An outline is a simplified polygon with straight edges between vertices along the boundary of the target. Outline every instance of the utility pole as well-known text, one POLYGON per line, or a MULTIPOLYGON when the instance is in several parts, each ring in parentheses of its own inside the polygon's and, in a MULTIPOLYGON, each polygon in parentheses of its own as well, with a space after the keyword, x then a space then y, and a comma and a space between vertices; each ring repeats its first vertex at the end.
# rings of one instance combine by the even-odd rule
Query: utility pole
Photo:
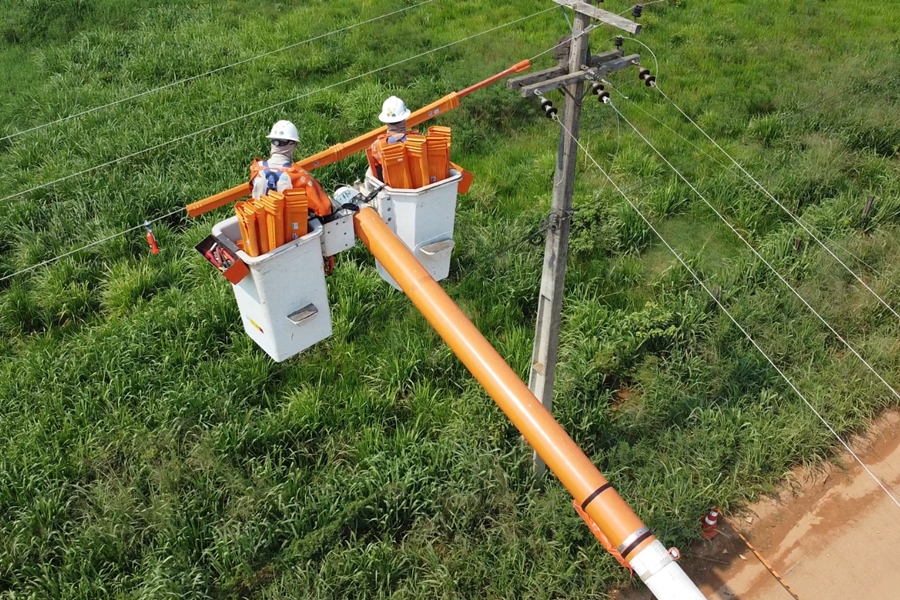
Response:
MULTIPOLYGON (((561 129, 548 225, 535 335, 528 387, 548 411, 551 409, 556 368, 567 255, 571 222, 580 125, 585 79, 597 79, 606 73, 639 64, 639 55, 623 56, 621 49, 589 57, 588 41, 592 18, 632 33, 639 33, 641 25, 583 2, 572 0, 552 0, 556 3, 574 10, 575 16, 567 56, 561 57, 559 66, 530 75, 510 80, 507 85, 513 89, 520 89, 524 97, 542 97, 544 92, 561 88, 566 96, 560 120, 565 130, 561 129)), ((535 473, 541 476, 547 467, 535 451, 533 460, 535 473)))

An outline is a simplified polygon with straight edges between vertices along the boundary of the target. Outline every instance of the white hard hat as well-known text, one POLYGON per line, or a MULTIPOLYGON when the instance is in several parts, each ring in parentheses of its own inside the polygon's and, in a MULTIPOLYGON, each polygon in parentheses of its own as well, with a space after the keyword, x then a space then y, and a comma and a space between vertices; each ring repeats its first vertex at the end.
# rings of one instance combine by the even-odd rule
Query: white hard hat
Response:
POLYGON ((299 133, 296 127, 292 122, 285 120, 280 120, 273 125, 270 134, 266 137, 270 139, 287 140, 299 142, 299 133))
POLYGON ((396 123, 406 120, 411 113, 402 99, 395 96, 390 96, 383 104, 381 113, 378 118, 381 122, 389 124, 396 123))

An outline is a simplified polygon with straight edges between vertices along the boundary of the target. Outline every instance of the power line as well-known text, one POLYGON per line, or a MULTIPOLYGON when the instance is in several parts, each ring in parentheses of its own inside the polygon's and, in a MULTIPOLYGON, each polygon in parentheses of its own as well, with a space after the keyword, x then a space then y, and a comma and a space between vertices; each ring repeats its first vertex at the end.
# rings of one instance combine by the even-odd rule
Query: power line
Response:
MULTIPOLYGON (((772 359, 737 320, 721 301, 675 249, 670 245, 638 207, 625 193, 579 141, 575 139, 580 148, 633 209, 703 289, 713 300, 723 312, 776 371, 842 445, 896 505, 900 508, 900 503, 887 486, 877 477, 791 380, 775 363, 772 359)), ((557 118, 557 122, 566 133, 572 138, 571 134, 557 118)))
POLYGON ((0 142, 71 120, 136 99, 141 98, 172 87, 184 84, 197 79, 208 76, 282 52, 303 45, 328 37, 349 31, 355 28, 390 17, 432 2, 437 0, 424 0, 416 4, 412 5, 363 21, 298 42, 217 68, 206 72, 172 82, 146 91, 77 113, 63 117, 53 121, 9 134, 0 138, 0 142))
POLYGON ((845 340, 829 322, 779 273, 771 264, 706 198, 692 183, 688 180, 666 158, 618 109, 610 100, 609 104, 622 118, 644 141, 701 199, 750 250, 758 258, 767 266, 770 270, 854 355, 887 387, 896 398, 900 399, 900 394, 869 364, 849 342, 845 340))
POLYGON ((540 52, 529 59, 529 61, 533 61, 538 58, 556 49, 569 44, 581 37, 588 34, 602 24, 600 23, 594 23, 585 28, 581 33, 562 41, 547 49, 540 52))
POLYGON ((141 224, 124 230, 92 242, 83 246, 46 260, 21 270, 0 278, 0 283, 17 276, 34 270, 85 250, 126 234, 133 231, 144 228, 145 224, 151 224, 167 218, 185 210, 183 207, 166 214, 147 221, 141 224))
MULTIPOLYGON (((252 112, 219 124, 138 152, 61 179, 2 199, 0 201, 6 200, 77 176, 139 155, 154 149, 165 146, 250 116, 269 109, 349 82, 440 50, 525 20, 554 9, 550 8, 481 32, 420 54, 365 73, 335 84, 318 89, 303 96, 296 97, 264 109, 252 112)), ((90 243, 82 247, 0 278, 1 282, 51 263, 142 227, 142 224, 90 243)), ((147 222, 152 223, 170 216, 185 209, 179 209, 147 222)))
POLYGON ((637 43, 647 49, 650 53, 654 60, 655 66, 654 74, 658 80, 660 76, 659 69, 659 63, 657 57, 655 53, 648 45, 636 38, 629 36, 623 36, 624 38, 637 43))
POLYGON ((555 9, 548 8, 443 45, 395 62, 320 88, 242 115, 147 148, 139 151, 107 162, 7 196, 0 198, 0 202, 10 200, 54 185, 131 159, 144 154, 197 136, 245 119, 343 85, 351 82, 442 50, 447 48, 519 23, 555 9))
POLYGON ((660 94, 718 149, 761 191, 787 214, 851 275, 900 321, 900 314, 892 307, 845 263, 797 216, 773 195, 736 160, 709 135, 658 86, 654 86, 660 94))
POLYGON ((601 82, 614 91, 636 108, 691 146, 696 150, 717 164, 724 169, 735 173, 734 168, 727 165, 707 152, 661 120, 638 104, 629 97, 623 93, 605 79, 602 79, 601 82))
MULTIPOLYGON (((647 116, 721 167, 722 169, 731 173, 742 179, 742 174, 736 170, 734 166, 725 164, 717 158, 710 154, 664 122, 645 109, 606 80, 600 80, 608 87, 618 94, 647 116)), ((813 228, 820 236, 829 241, 832 245, 837 247, 848 256, 880 277, 883 275, 880 272, 865 261, 846 248, 822 231, 813 228)), ((799 222, 801 222, 799 217, 793 217, 799 222)), ((887 306, 888 310, 894 312, 890 306, 887 306)), ((760 187, 758 186, 750 186, 747 182, 748 187, 760 187)), ((851 272, 856 278, 856 273, 851 272)), ((823 248, 827 249, 823 244, 823 248)), ((734 159, 731 160, 736 163, 734 159)))

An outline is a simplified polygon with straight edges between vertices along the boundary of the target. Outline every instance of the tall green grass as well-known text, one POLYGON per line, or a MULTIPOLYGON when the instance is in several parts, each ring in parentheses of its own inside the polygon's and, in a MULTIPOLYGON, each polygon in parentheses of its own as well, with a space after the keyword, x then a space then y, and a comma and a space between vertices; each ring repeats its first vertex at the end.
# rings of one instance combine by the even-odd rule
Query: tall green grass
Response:
MULTIPOLYGON (((231 289, 191 249, 229 209, 197 219, 173 218, 155 225, 163 253, 151 256, 140 230, 0 284, 0 597, 599 598, 627 578, 570 509, 571 500, 554 479, 533 480, 530 449, 409 302, 379 279, 363 248, 342 254, 328 283, 335 334, 285 364, 272 363, 242 332, 231 289)), ((712 505, 733 508, 769 491, 790 468, 829 458, 837 445, 829 433, 589 162, 580 161, 554 413, 664 543, 683 545, 698 538, 695 520, 712 505)), ((566 30, 558 11, 319 93, 314 91, 549 6, 537 0, 514 4, 437 1, 406 13, 0 143, 0 198, 295 97, 302 99, 0 204, 0 277, 244 181, 248 160, 266 151, 264 135, 273 120, 288 117, 301 125, 304 155, 371 129, 383 97, 394 92, 416 107, 552 46, 566 30)), ((756 1, 671 1, 646 8, 642 39, 658 54, 660 86, 782 201, 834 244, 835 251, 896 307, 900 171, 898 167, 898 18, 891 2, 756 1), (867 196, 878 196, 870 221, 859 223, 867 196)), ((0 136, 14 133, 409 5, 395 0, 360 3, 190 3, 8 0, 0 14, 0 89, 0 136)), ((837 430, 849 435, 896 401, 606 106, 586 103, 581 137, 591 152, 837 430)), ((453 270, 445 288, 523 378, 528 372, 543 249, 528 242, 549 210, 559 128, 501 84, 477 93, 441 121, 454 129, 454 159, 477 175, 471 193, 460 198, 453 270)), ((898 381, 897 322, 771 201, 707 155, 730 164, 665 101, 628 71, 614 76, 616 105, 891 383, 898 381)), ((316 173, 327 189, 358 177, 365 162, 359 156, 316 173)), ((610 49, 612 30, 593 33, 592 49, 610 49)), ((654 69, 647 51, 625 40, 654 69)))

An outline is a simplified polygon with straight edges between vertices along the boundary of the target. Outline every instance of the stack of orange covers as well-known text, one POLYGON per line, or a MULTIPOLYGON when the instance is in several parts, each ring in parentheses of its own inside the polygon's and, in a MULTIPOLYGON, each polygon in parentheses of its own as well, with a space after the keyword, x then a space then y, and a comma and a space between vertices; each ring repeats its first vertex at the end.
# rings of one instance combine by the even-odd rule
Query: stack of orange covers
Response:
POLYGON ((428 129, 428 165, 429 169, 430 183, 434 183, 444 180, 449 176, 450 164, 451 131, 449 127, 435 126, 428 129))
POLYGON ((396 143, 389 145, 383 145, 381 149, 384 182, 391 187, 402 189, 412 189, 412 180, 408 165, 406 158, 406 149, 404 143, 396 143))
POLYGON ((441 126, 435 126, 428 129, 427 135, 408 134, 405 142, 381 146, 383 177, 385 183, 392 188, 403 189, 417 189, 444 180, 449 176, 450 166, 451 128, 441 126))
POLYGON ((259 198, 237 203, 235 207, 242 238, 240 245, 242 250, 250 256, 254 257, 265 254, 278 247, 307 233, 307 204, 306 189, 301 188, 286 190, 283 194, 270 190, 267 195, 259 198))
POLYGON ((405 146, 408 159, 408 166, 411 182, 411 187, 417 189, 428 185, 432 182, 430 178, 428 160, 427 137, 423 135, 411 134, 406 139, 405 146))

